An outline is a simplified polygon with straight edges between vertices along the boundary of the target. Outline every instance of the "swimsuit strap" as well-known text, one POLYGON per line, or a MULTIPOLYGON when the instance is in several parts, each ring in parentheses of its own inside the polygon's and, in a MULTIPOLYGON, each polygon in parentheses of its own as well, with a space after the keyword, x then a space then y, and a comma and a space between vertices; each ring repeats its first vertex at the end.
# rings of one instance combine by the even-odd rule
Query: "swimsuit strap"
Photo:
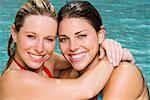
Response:
MULTIPOLYGON (((43 65, 43 69, 46 74, 47 74, 49 78, 53 78, 53 76, 49 70, 48 69, 48 68, 43 65)), ((15 63, 21 68, 19 69, 27 70, 28 70, 28 69, 20 64, 14 59, 15 63)))
POLYGON ((27 70, 27 68, 21 65, 14 59, 15 63, 21 68, 19 69, 27 70))
POLYGON ((43 69, 45 72, 49 77, 49 78, 53 78, 53 76, 50 71, 49 71, 47 67, 44 66, 43 69))

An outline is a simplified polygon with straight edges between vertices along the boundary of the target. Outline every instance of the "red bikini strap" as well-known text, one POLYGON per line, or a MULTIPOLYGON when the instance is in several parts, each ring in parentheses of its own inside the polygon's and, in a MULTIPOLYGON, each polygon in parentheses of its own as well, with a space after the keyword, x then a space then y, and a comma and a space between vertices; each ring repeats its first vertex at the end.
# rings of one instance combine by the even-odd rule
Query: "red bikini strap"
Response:
POLYGON ((15 62, 20 68, 21 69, 27 70, 27 68, 21 65, 14 59, 15 62))
POLYGON ((44 66, 43 69, 49 77, 49 78, 53 78, 53 76, 50 71, 49 71, 47 67, 44 66))
MULTIPOLYGON (((50 78, 53 78, 53 76, 50 71, 49 71, 47 67, 44 66, 43 69, 50 78)), ((15 63, 21 68, 19 69, 27 70, 27 68, 21 65, 14 59, 15 63)))

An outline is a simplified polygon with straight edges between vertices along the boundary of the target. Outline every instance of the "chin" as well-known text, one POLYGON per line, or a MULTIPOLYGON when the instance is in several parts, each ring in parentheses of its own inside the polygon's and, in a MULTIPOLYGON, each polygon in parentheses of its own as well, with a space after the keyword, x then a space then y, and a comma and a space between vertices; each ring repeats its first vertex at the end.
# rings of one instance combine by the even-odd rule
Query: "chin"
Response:
POLYGON ((84 70, 87 66, 82 64, 83 65, 78 65, 80 64, 76 65, 72 65, 75 70, 80 71, 84 70))
POLYGON ((38 69, 42 67, 42 64, 30 64, 30 68, 34 69, 38 69))

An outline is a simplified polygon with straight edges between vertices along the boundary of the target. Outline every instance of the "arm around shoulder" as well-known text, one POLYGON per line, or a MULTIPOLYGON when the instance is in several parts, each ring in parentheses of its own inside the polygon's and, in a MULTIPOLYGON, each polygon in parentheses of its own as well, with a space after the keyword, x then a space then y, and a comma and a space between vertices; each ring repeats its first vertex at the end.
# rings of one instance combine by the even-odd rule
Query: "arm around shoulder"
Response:
MULTIPOLYGON (((12 70, 8 72, 4 74, 0 80, 0 94, 1 100, 9 100, 11 99, 20 100, 24 99, 29 100, 34 100, 34 99, 38 100, 57 99, 65 100, 68 99, 75 100, 84 99, 88 99, 94 96, 91 91, 95 90, 96 90, 97 86, 96 85, 94 90, 94 88, 91 90, 88 88, 93 87, 91 83, 88 83, 90 78, 91 78, 91 75, 90 75, 86 78, 85 79, 86 75, 85 75, 82 77, 75 79, 59 79, 49 78, 51 79, 45 78, 33 72, 21 70, 20 71, 12 70)), ((97 74, 93 72, 94 76, 97 74)), ((88 72, 87 74, 89 74, 88 72)))
POLYGON ((108 76, 104 78, 104 76, 106 76, 108 74, 111 74, 112 70, 113 69, 109 65, 102 62, 102 63, 98 64, 100 65, 99 67, 95 67, 89 70, 83 74, 80 78, 74 79, 65 79, 45 78, 33 72, 22 70, 17 70, 19 71, 13 70, 6 73, 2 76, 1 81, 2 82, 0 86, 1 90, 1 96, 2 94, 4 99, 1 100, 10 99, 20 100, 23 99, 31 100, 36 99, 36 100, 51 99, 59 99, 64 100, 69 99, 73 100, 86 99, 92 98, 94 96, 101 90, 109 77, 109 75, 108 76), (102 80, 106 80, 103 82, 102 84, 102 80), (104 69, 106 70, 104 73, 104 69), (101 86, 100 84, 101 82, 101 86))
POLYGON ((78 95, 83 95, 78 93, 81 91, 74 93, 75 90, 80 90, 81 86, 80 88, 81 85, 77 84, 77 82, 72 80, 65 81, 57 79, 50 78, 52 79, 45 78, 33 72, 21 70, 20 71, 12 70, 3 75, 0 81, 2 82, 0 85, 1 92, 0 96, 2 100, 7 100, 12 99, 19 100, 23 99, 30 100, 36 99, 37 100, 59 99, 63 99, 62 100, 79 97, 83 97, 78 95), (69 83, 70 85, 70 86, 68 85, 69 83), (70 91, 72 90, 73 92, 70 91))

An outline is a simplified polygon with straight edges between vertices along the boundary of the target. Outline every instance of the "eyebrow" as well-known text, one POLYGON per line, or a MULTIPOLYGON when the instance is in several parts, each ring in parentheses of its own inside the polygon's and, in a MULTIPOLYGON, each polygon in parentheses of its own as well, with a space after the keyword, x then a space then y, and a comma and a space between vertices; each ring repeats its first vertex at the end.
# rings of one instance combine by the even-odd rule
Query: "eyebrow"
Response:
POLYGON ((83 31, 76 32, 75 35, 77 35, 82 32, 86 31, 88 30, 81 30, 83 31))
POLYGON ((47 36, 49 39, 51 37, 56 38, 58 36, 47 36))
POLYGON ((27 31, 24 33, 31 33, 36 35, 36 33, 31 31, 27 31))
MULTIPOLYGON (((73 34, 77 35, 82 32, 86 31, 88 30, 84 30, 80 31, 73 34)), ((64 36, 65 37, 67 35, 58 35, 60 36, 64 36)))
MULTIPOLYGON (((37 35, 36 33, 31 31, 28 31, 24 33, 31 33, 37 35)), ((48 37, 52 37, 56 38, 58 36, 45 36, 48 37)))

